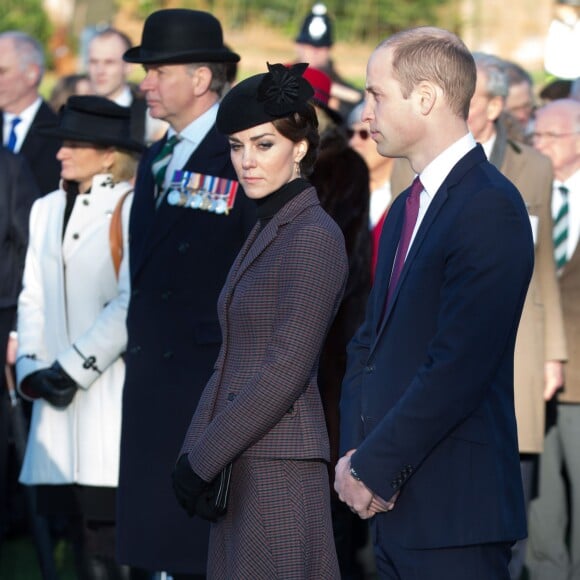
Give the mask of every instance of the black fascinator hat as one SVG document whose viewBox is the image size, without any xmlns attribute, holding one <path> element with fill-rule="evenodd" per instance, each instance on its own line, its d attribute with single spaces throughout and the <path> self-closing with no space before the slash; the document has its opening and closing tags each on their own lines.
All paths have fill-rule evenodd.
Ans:
<svg viewBox="0 0 580 580">
<path fill-rule="evenodd" d="M 310 106 L 309 102 L 314 95 L 314 90 L 308 81 L 302 76 L 307 67 L 307 63 L 300 63 L 287 67 L 282 64 L 271 64 L 267 63 L 269 72 L 250 77 L 236 85 L 226 94 L 221 103 L 218 111 L 216 123 L 219 131 L 224 134 L 229 135 L 248 128 L 304 111 Z"/>
</svg>

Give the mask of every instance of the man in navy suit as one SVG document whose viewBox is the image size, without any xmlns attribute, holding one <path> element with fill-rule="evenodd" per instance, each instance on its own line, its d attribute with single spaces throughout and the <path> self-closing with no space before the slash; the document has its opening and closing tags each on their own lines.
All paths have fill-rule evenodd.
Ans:
<svg viewBox="0 0 580 580">
<path fill-rule="evenodd" d="M 239 61 L 239 56 L 223 46 L 221 23 L 210 14 L 197 10 L 171 9 L 154 12 L 145 21 L 141 45 L 125 52 L 125 61 L 141 63 L 147 72 L 141 84 L 153 117 L 169 122 L 168 135 L 145 152 L 138 169 L 129 227 L 130 235 L 129 255 L 132 292 L 127 318 L 128 338 L 124 392 L 117 519 L 117 553 L 119 562 L 150 571 L 167 571 L 176 578 L 205 576 L 210 525 L 198 518 L 190 519 L 178 504 L 171 485 L 172 472 L 193 413 L 218 356 L 221 339 L 216 302 L 228 271 L 255 221 L 255 207 L 240 189 L 236 193 L 228 139 L 217 131 L 215 124 L 220 95 L 226 81 L 226 63 Z M 172 186 L 175 171 L 183 171 L 176 186 Z"/>
<path fill-rule="evenodd" d="M 39 94 L 39 88 L 44 72 L 44 56 L 42 48 L 36 40 L 22 31 L 8 31 L 0 34 L 0 137 L 3 144 L 13 152 L 21 154 L 27 161 L 40 191 L 42 195 L 53 191 L 58 188 L 61 166 L 55 155 L 61 144 L 59 140 L 41 135 L 35 129 L 57 124 L 57 116 Z"/>
<path fill-rule="evenodd" d="M 525 206 L 517 189 L 490 164 L 468 130 L 466 121 L 476 81 L 476 68 L 467 47 L 453 34 L 436 28 L 417 28 L 391 36 L 374 51 L 367 66 L 366 105 L 363 114 L 381 155 L 406 158 L 420 179 L 394 202 L 387 217 L 380 242 L 378 267 L 365 321 L 351 343 L 341 403 L 341 447 L 344 454 L 337 465 L 335 487 L 341 499 L 362 518 L 370 518 L 378 571 L 381 578 L 445 580 L 509 580 L 510 545 L 526 533 L 513 396 L 513 361 L 516 332 L 533 266 L 533 239 Z"/>
</svg>

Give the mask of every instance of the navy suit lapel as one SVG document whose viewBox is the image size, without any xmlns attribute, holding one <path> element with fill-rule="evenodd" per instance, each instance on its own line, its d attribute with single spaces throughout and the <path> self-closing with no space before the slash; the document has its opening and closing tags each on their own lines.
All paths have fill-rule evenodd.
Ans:
<svg viewBox="0 0 580 580">
<path fill-rule="evenodd" d="M 376 337 L 377 340 L 383 331 L 397 301 L 398 295 L 404 283 L 413 261 L 421 250 L 424 241 L 433 222 L 443 207 L 448 198 L 449 190 L 457 184 L 468 170 L 477 164 L 487 160 L 482 148 L 479 144 L 464 156 L 453 168 L 436 193 L 420 225 L 407 257 L 396 288 L 380 324 Z M 396 230 L 398 234 L 388 247 L 387 260 L 388 258 L 391 269 L 402 226 L 402 217 L 401 224 Z M 383 303 L 376 307 L 384 309 L 387 293 L 389 276 L 383 276 L 387 280 L 380 282 L 384 285 L 379 296 Z M 379 311 L 377 320 L 381 320 L 382 311 Z M 407 198 L 408 191 L 400 197 Z M 401 210 L 401 215 L 404 215 L 404 206 Z M 377 346 L 376 345 L 376 339 L 372 349 Z"/>
</svg>

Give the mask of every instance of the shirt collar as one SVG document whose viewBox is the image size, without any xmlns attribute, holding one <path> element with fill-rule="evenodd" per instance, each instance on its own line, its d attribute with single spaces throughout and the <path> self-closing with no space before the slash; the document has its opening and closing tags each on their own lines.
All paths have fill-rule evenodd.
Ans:
<svg viewBox="0 0 580 580">
<path fill-rule="evenodd" d="M 188 141 L 195 145 L 199 144 L 211 129 L 215 123 L 219 106 L 219 102 L 217 102 L 182 130 L 179 134 L 182 140 Z M 171 126 L 168 130 L 168 138 L 170 138 L 177 133 Z"/>
<path fill-rule="evenodd" d="M 129 87 L 126 84 L 124 88 L 117 98 L 113 99 L 115 103 L 121 106 L 128 107 L 132 104 L 133 96 Z"/>
<path fill-rule="evenodd" d="M 42 100 L 39 96 L 35 101 L 20 113 L 16 115 L 12 113 L 4 112 L 4 121 L 5 125 L 11 123 L 13 118 L 18 117 L 20 118 L 22 122 L 29 126 L 32 122 L 38 111 L 42 103 Z"/>
<path fill-rule="evenodd" d="M 421 182 L 425 191 L 431 199 L 434 196 L 453 168 L 466 154 L 474 148 L 477 144 L 471 133 L 467 133 L 446 149 L 428 164 L 420 175 Z"/>
</svg>

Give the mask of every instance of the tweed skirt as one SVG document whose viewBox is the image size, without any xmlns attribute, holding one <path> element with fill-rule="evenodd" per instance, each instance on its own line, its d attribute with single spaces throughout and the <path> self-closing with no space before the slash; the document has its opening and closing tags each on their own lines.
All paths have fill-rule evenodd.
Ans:
<svg viewBox="0 0 580 580">
<path fill-rule="evenodd" d="M 224 518 L 211 526 L 208 567 L 208 579 L 213 580 L 332 580 L 340 578 L 331 523 L 330 494 L 326 464 L 321 461 L 289 460 L 263 460 L 240 458 L 233 465 L 228 511 Z"/>
</svg>

